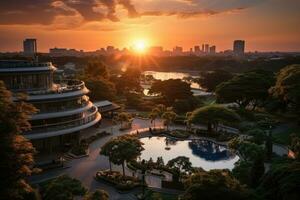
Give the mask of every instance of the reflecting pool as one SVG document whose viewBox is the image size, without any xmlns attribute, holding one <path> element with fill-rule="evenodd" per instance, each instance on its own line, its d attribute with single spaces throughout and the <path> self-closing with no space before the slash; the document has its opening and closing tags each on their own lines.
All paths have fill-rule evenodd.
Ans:
<svg viewBox="0 0 300 200">
<path fill-rule="evenodd" d="M 141 155 L 141 159 L 149 160 L 151 157 L 155 162 L 158 156 L 162 156 L 165 164 L 170 160 L 179 156 L 184 156 L 190 158 L 193 167 L 201 167 L 205 170 L 218 169 L 228 169 L 232 170 L 234 167 L 234 163 L 239 160 L 239 156 L 228 150 L 226 146 L 220 145 L 215 143 L 211 141 L 203 140 L 186 140 L 180 141 L 172 139 L 165 137 L 147 137 L 139 139 L 145 144 L 143 146 L 145 150 L 143 150 Z"/>
</svg>

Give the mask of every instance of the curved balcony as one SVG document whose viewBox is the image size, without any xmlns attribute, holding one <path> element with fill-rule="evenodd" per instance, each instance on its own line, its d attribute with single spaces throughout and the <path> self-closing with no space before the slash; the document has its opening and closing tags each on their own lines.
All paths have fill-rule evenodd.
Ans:
<svg viewBox="0 0 300 200">
<path fill-rule="evenodd" d="M 3 73 L 29 72 L 46 71 L 53 71 L 57 69 L 57 68 L 53 66 L 51 62 L 47 62 L 41 63 L 27 61 L 17 60 L 8 60 L 6 61 L 0 61 L 0 72 Z"/>
<path fill-rule="evenodd" d="M 76 114 L 81 113 L 90 109 L 93 107 L 93 103 L 89 101 L 88 103 L 82 105 L 84 106 L 73 109 L 62 110 L 54 112 L 40 113 L 36 114 L 31 117 L 31 120 L 36 120 L 47 119 L 61 117 L 72 115 Z"/>
<path fill-rule="evenodd" d="M 53 84 L 53 86 L 50 90 L 31 91 L 27 93 L 28 95 L 27 100 L 30 101 L 49 100 L 54 99 L 67 98 L 77 96 L 81 96 L 86 94 L 90 91 L 85 87 L 85 83 L 83 81 L 75 80 L 65 80 L 58 84 Z M 14 98 L 15 101 L 18 98 Z"/>
<path fill-rule="evenodd" d="M 77 132 L 83 129 L 85 129 L 94 125 L 101 120 L 101 116 L 96 107 L 94 107 L 93 111 L 92 111 L 85 116 L 78 119 L 52 124 L 33 126 L 31 131 L 25 133 L 24 136 L 29 139 L 40 139 L 45 138 L 62 135 L 70 133 Z"/>
</svg>

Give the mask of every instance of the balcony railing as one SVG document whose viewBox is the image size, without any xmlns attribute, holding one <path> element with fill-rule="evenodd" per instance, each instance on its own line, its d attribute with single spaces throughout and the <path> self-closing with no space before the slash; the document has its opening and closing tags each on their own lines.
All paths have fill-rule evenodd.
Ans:
<svg viewBox="0 0 300 200">
<path fill-rule="evenodd" d="M 40 133 L 53 131 L 65 129 L 69 129 L 69 128 L 81 126 L 85 124 L 89 123 L 93 121 L 97 118 L 98 112 L 98 110 L 95 106 L 93 109 L 86 113 L 86 115 L 78 119 L 71 120 L 57 123 L 52 124 L 48 124 L 33 126 L 31 131 L 25 133 L 25 135 L 28 134 L 35 134 Z"/>
<path fill-rule="evenodd" d="M 57 84 L 53 84 L 52 88 L 48 90 L 32 91 L 28 92 L 29 95 L 35 95 L 52 94 L 56 94 L 69 92 L 76 91 L 80 90 L 85 89 L 85 85 L 83 81 L 77 80 L 64 80 Z"/>
</svg>

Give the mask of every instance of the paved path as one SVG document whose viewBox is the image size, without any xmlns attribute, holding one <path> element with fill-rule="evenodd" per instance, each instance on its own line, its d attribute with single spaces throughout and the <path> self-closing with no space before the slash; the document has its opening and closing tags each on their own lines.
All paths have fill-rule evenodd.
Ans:
<svg viewBox="0 0 300 200">
<path fill-rule="evenodd" d="M 104 131 L 108 132 L 112 132 L 114 134 L 99 139 L 92 143 L 89 147 L 89 155 L 90 156 L 72 160 L 65 164 L 69 168 L 53 170 L 41 174 L 31 178 L 31 182 L 38 182 L 61 175 L 62 174 L 67 174 L 74 178 L 78 179 L 88 188 L 92 191 L 99 188 L 106 190 L 109 194 L 111 199 L 135 199 L 134 194 L 139 191 L 135 190 L 127 194 L 121 194 L 112 187 L 108 185 L 94 180 L 94 177 L 97 171 L 102 170 L 109 169 L 109 165 L 108 158 L 99 154 L 100 148 L 102 146 L 108 141 L 112 138 L 117 136 L 131 133 L 135 133 L 138 129 L 140 133 L 142 129 L 143 130 L 147 130 L 151 125 L 150 120 L 134 119 L 133 124 L 131 129 L 124 131 L 119 131 L 119 124 L 111 127 L 87 129 L 84 133 L 85 137 L 88 137 L 97 133 Z M 161 180 L 159 177 L 149 175 L 146 179 L 147 183 L 152 187 L 160 188 Z M 226 132 L 238 133 L 237 129 L 230 128 L 222 126 L 222 129 L 228 131 Z M 172 129 L 185 129 L 185 126 L 179 126 L 177 125 L 169 127 Z M 163 127 L 162 120 L 156 120 L 156 127 Z M 113 170 L 122 171 L 121 167 L 113 165 Z M 130 169 L 126 168 L 126 173 L 131 176 L 133 173 Z M 193 126 L 196 128 L 205 129 L 205 126 Z M 276 148 L 273 149 L 277 152 Z"/>
</svg>

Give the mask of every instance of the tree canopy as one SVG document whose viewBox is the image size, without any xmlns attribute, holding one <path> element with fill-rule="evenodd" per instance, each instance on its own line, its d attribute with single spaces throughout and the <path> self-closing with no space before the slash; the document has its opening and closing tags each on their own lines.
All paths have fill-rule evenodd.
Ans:
<svg viewBox="0 0 300 200">
<path fill-rule="evenodd" d="M 212 124 L 214 124 L 216 129 L 219 123 L 224 123 L 229 122 L 236 121 L 240 120 L 240 118 L 238 114 L 237 114 L 232 110 L 222 106 L 218 105 L 208 105 L 210 106 L 205 106 L 197 109 L 194 111 L 190 117 L 191 122 L 197 124 L 205 123 L 207 126 L 208 131 L 211 131 L 212 127 Z"/>
<path fill-rule="evenodd" d="M 224 82 L 217 86 L 216 91 L 217 101 L 224 103 L 237 103 L 239 106 L 244 108 L 251 105 L 254 110 L 258 106 L 262 105 L 267 99 L 269 95 L 268 91 L 270 87 L 274 85 L 275 80 L 273 72 L 271 72 L 260 70 L 256 70 L 254 71 L 246 72 L 242 74 L 234 76 L 233 78 L 226 82 Z"/>
<path fill-rule="evenodd" d="M 50 181 L 44 185 L 42 187 L 42 193 L 43 199 L 48 200 L 54 200 L 52 199 L 61 200 L 73 200 L 75 196 L 84 196 L 87 192 L 86 188 L 84 188 L 79 180 L 70 177 L 66 175 L 64 175 L 56 178 Z"/>
<path fill-rule="evenodd" d="M 233 76 L 231 73 L 223 70 L 217 70 L 215 71 L 204 71 L 200 72 L 200 77 L 197 81 L 200 85 L 202 88 L 207 89 L 205 90 L 211 92 L 215 91 L 216 87 L 220 84 L 231 79 Z"/>
<path fill-rule="evenodd" d="M 123 175 L 125 175 L 124 163 L 125 161 L 127 162 L 137 158 L 140 155 L 142 150 L 143 150 L 142 143 L 137 137 L 129 135 L 124 135 L 112 139 L 105 144 L 101 149 L 100 154 L 108 156 L 111 162 L 118 165 L 122 165 L 123 169 Z"/>
<path fill-rule="evenodd" d="M 299 116 L 300 114 L 300 65 L 292 65 L 284 68 L 280 70 L 277 76 L 276 82 L 274 87 L 271 88 L 270 91 L 273 95 L 273 96 L 277 97 L 283 101 L 291 106 L 293 111 L 295 111 Z"/>
<path fill-rule="evenodd" d="M 232 176 L 229 171 L 225 170 L 212 170 L 208 172 L 204 171 L 199 171 L 192 175 L 188 177 L 188 178 L 185 182 L 185 187 L 186 189 L 183 195 L 183 200 L 191 200 L 206 199 L 217 200 L 221 199 L 228 200 L 241 200 L 249 198 L 249 194 L 245 187 L 239 183 L 239 181 Z"/>
<path fill-rule="evenodd" d="M 150 94 L 158 94 L 162 96 L 165 100 L 168 105 L 172 105 L 177 99 L 187 99 L 192 97 L 192 93 L 191 91 L 190 84 L 181 80 L 182 79 L 171 79 L 167 80 L 163 80 L 165 81 L 158 80 L 153 83 L 149 91 Z"/>
<path fill-rule="evenodd" d="M 29 117 L 37 110 L 33 106 L 22 101 L 22 98 L 17 102 L 12 102 L 12 94 L 5 88 L 4 83 L 0 81 L 0 144 L 0 184 L 0 190 L 1 198 L 8 199 L 23 199 L 23 196 L 33 191 L 32 188 L 26 181 L 26 177 L 31 175 L 33 171 L 32 167 L 34 163 L 33 156 L 35 151 L 31 143 L 21 135 L 22 132 L 30 129 Z"/>
<path fill-rule="evenodd" d="M 263 194 L 264 199 L 281 200 L 296 200 L 300 199 L 300 162 L 291 162 L 293 163 L 278 164 L 270 169 L 262 179 L 261 183 L 259 187 L 260 190 Z"/>
</svg>

